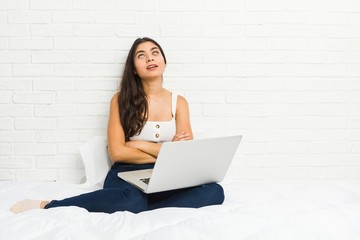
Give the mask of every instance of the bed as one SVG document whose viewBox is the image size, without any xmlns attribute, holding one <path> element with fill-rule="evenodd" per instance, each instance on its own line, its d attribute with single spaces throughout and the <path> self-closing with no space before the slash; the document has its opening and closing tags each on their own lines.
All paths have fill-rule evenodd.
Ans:
<svg viewBox="0 0 360 240">
<path fill-rule="evenodd" d="M 237 239 L 241 240 L 298 239 L 306 240 L 321 239 L 326 240 L 339 239 L 360 239 L 360 181 L 266 181 L 250 182 L 231 179 L 225 179 L 222 183 L 227 196 L 223 205 L 206 207 L 198 209 L 178 208 L 165 208 L 135 214 L 128 212 L 117 212 L 112 214 L 98 213 L 90 213 L 83 209 L 76 207 L 64 207 L 45 210 L 33 210 L 16 215 L 9 211 L 10 206 L 17 200 L 24 198 L 46 199 L 67 197 L 92 190 L 84 187 L 80 184 L 33 182 L 0 182 L 0 239 L 4 240 L 13 239 L 180 239 Z"/>
<path fill-rule="evenodd" d="M 223 182 L 219 183 L 224 187 L 226 197 L 223 205 L 203 207 L 199 209 L 179 208 L 165 208 L 134 214 L 130 212 L 117 212 L 112 214 L 100 213 L 91 213 L 84 209 L 76 207 L 64 207 L 45 210 L 34 210 L 14 215 L 9 209 L 13 203 L 23 198 L 38 199 L 59 199 L 99 189 L 110 163 L 106 157 L 106 140 L 102 137 L 93 139 L 81 146 L 80 150 L 84 163 L 87 180 L 82 184 L 53 182 L 32 182 L 6 181 L 0 182 L 0 240 L 65 239 L 113 239 L 152 240 L 167 239 L 182 240 L 186 239 L 223 240 L 232 239 L 245 240 L 291 240 L 303 239 L 310 240 L 348 240 L 360 240 L 360 181 L 353 180 L 349 181 L 342 180 L 332 181 L 287 180 L 271 181 L 245 181 L 237 176 L 236 169 L 233 165 Z"/>
</svg>

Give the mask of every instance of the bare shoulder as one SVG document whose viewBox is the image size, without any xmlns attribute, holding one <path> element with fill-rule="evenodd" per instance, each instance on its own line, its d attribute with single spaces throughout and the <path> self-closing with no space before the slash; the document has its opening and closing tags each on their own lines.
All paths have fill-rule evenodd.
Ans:
<svg viewBox="0 0 360 240">
<path fill-rule="evenodd" d="M 188 103 L 185 97 L 180 95 L 178 95 L 177 98 L 177 102 L 178 106 L 187 106 L 188 104 Z"/>
<path fill-rule="evenodd" d="M 176 109 L 177 113 L 180 113 L 185 111 L 186 113 L 189 109 L 188 103 L 185 97 L 180 95 L 178 95 L 177 98 L 177 105 Z"/>
<path fill-rule="evenodd" d="M 111 103 L 111 106 L 119 104 L 118 103 L 118 98 L 120 94 L 121 93 L 117 92 L 112 96 L 111 100 L 110 105 Z"/>
</svg>

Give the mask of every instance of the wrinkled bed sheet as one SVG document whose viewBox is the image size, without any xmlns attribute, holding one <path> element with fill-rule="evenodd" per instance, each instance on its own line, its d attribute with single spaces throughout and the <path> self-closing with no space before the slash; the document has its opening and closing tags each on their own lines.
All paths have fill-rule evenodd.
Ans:
<svg viewBox="0 0 360 240">
<path fill-rule="evenodd" d="M 291 240 L 297 239 L 306 240 L 331 240 L 335 239 L 344 240 L 348 239 L 355 240 L 360 239 L 360 181 L 270 181 L 248 182 L 232 180 L 225 180 L 222 184 L 226 193 L 226 199 L 224 204 L 220 206 L 211 206 L 198 209 L 178 208 L 166 208 L 134 214 L 129 212 L 118 212 L 113 214 L 97 213 L 90 213 L 83 209 L 76 207 L 65 207 L 46 210 L 35 210 L 15 215 L 9 211 L 10 206 L 19 199 L 27 198 L 38 199 L 58 199 L 90 191 L 77 184 L 33 182 L 0 182 L 0 240 L 17 239 L 135 239 L 147 239 L 151 240 L 168 239 L 194 239 L 219 240 L 223 239 L 256 240 Z"/>
</svg>

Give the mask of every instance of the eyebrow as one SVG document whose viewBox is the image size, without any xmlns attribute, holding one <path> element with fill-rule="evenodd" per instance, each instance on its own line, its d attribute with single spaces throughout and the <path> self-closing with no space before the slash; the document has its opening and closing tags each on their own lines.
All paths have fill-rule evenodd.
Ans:
<svg viewBox="0 0 360 240">
<path fill-rule="evenodd" d="M 144 50 L 140 50 L 136 52 L 135 55 L 136 57 L 137 54 L 145 52 Z M 156 46 L 154 47 L 153 47 L 149 50 L 152 51 L 154 50 L 157 49 L 159 50 L 160 49 Z"/>
</svg>

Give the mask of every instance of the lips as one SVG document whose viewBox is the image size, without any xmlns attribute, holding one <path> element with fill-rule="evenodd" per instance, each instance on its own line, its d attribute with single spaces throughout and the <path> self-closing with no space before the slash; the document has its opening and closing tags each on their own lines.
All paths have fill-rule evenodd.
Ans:
<svg viewBox="0 0 360 240">
<path fill-rule="evenodd" d="M 157 68 L 158 66 L 155 64 L 151 64 L 147 66 L 148 71 L 149 70 L 153 70 Z"/>
</svg>

